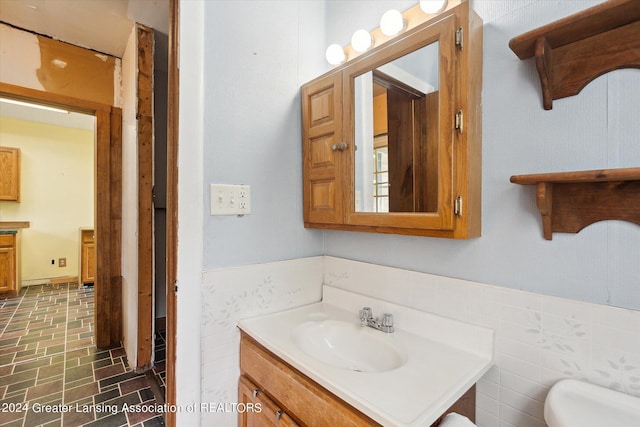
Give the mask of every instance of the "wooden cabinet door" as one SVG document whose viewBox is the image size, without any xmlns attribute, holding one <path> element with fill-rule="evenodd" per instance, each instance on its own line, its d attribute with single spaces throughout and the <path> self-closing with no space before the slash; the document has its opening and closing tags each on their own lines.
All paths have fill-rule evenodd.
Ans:
<svg viewBox="0 0 640 427">
<path fill-rule="evenodd" d="M 0 235 L 0 293 L 11 292 L 15 292 L 16 286 L 16 260 L 15 239 L 15 235 Z"/>
<path fill-rule="evenodd" d="M 261 390 L 246 377 L 241 375 L 239 382 L 239 392 L 238 407 L 239 421 L 238 425 L 241 427 L 258 427 L 273 426 L 288 427 L 299 426 L 285 413 Z"/>
<path fill-rule="evenodd" d="M 20 201 L 20 155 L 21 153 L 19 148 L 5 147 L 0 147 L 0 200 L 7 201 Z"/>
<path fill-rule="evenodd" d="M 83 253 L 82 257 L 83 261 L 82 274 L 82 283 L 91 283 L 95 281 L 95 243 L 88 243 L 83 245 Z"/>
<path fill-rule="evenodd" d="M 82 284 L 95 282 L 95 271 L 96 267 L 95 250 L 95 236 L 93 230 L 81 230 L 81 282 Z"/>
<path fill-rule="evenodd" d="M 334 73 L 306 85 L 302 87 L 303 154 L 304 218 L 305 226 L 311 223 L 322 224 L 342 224 L 344 220 L 343 215 L 343 194 L 349 183 L 346 166 L 348 158 L 347 147 L 343 145 L 342 77 L 342 73 Z"/>
</svg>

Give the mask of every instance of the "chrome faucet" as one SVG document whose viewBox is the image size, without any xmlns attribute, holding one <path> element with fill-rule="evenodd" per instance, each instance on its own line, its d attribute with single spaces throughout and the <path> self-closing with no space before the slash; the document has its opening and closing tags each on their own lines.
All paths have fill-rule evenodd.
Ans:
<svg viewBox="0 0 640 427">
<path fill-rule="evenodd" d="M 359 311 L 360 323 L 362 327 L 367 326 L 380 330 L 387 333 L 394 333 L 393 318 L 392 314 L 388 313 L 384 313 L 382 319 L 373 317 L 372 309 L 369 307 L 365 307 Z"/>
</svg>

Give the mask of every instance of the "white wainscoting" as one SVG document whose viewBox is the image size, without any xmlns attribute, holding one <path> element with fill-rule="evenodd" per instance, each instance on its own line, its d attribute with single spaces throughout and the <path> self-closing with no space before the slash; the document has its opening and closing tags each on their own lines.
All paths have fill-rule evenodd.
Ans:
<svg viewBox="0 0 640 427">
<path fill-rule="evenodd" d="M 323 283 L 447 317 L 494 329 L 496 333 L 495 366 L 479 381 L 477 389 L 477 424 L 482 427 L 544 427 L 543 403 L 550 386 L 563 377 L 576 377 L 640 397 L 640 311 L 635 311 L 559 298 L 463 280 L 327 256 L 321 256 L 277 262 L 212 270 L 203 273 L 201 336 L 202 366 L 202 403 L 236 403 L 239 356 L 239 333 L 236 324 L 239 319 L 275 312 L 319 301 Z M 202 425 L 233 426 L 237 425 L 237 414 L 231 412 L 201 413 Z"/>
</svg>

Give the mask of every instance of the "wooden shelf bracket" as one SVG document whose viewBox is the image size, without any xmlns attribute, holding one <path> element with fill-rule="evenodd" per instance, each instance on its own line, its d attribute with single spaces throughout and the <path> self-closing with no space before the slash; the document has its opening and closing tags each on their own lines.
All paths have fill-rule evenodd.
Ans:
<svg viewBox="0 0 640 427">
<path fill-rule="evenodd" d="M 611 0 L 604 3 L 523 34 L 510 40 L 509 45 L 516 55 L 522 60 L 534 57 L 541 85 L 544 110 L 552 109 L 552 100 L 576 95 L 589 83 L 600 75 L 620 68 L 640 68 L 640 3 L 636 0 Z"/>
<path fill-rule="evenodd" d="M 510 182 L 523 185 L 536 185 L 536 197 L 537 207 L 542 217 L 544 239 L 551 240 L 553 232 L 577 233 L 585 227 L 593 223 L 604 220 L 620 220 L 627 221 L 640 225 L 640 168 L 615 169 L 511 176 Z"/>
</svg>

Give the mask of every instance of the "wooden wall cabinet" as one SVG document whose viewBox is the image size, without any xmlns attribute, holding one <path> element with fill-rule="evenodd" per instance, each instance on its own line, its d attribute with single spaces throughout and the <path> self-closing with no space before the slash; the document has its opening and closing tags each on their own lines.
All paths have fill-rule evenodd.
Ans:
<svg viewBox="0 0 640 427">
<path fill-rule="evenodd" d="M 348 404 L 285 362 L 258 343 L 245 333 L 241 331 L 240 358 L 239 402 L 255 404 L 259 402 L 263 412 L 259 414 L 248 411 L 239 413 L 239 426 L 269 426 L 274 425 L 283 426 L 300 425 L 305 426 L 368 427 L 381 426 L 377 422 Z M 466 393 L 434 422 L 431 427 L 437 426 L 445 415 L 451 412 L 457 412 L 475 421 L 475 386 L 472 386 Z"/>
<path fill-rule="evenodd" d="M 0 234 L 0 293 L 3 297 L 16 296 L 19 290 L 18 246 L 18 237 L 17 233 L 12 233 L 10 234 Z"/>
<path fill-rule="evenodd" d="M 19 148 L 0 146 L 0 201 L 20 201 L 20 164 L 21 152 Z"/>
<path fill-rule="evenodd" d="M 81 229 L 80 232 L 80 275 L 81 285 L 84 285 L 95 282 L 96 261 L 95 252 L 95 233 L 93 229 Z"/>
<path fill-rule="evenodd" d="M 304 227 L 466 239 L 481 236 L 481 107 L 483 23 L 466 1 L 449 1 L 450 7 L 434 18 L 410 28 L 405 32 L 302 86 L 303 158 Z M 371 73 L 374 90 L 385 84 L 389 94 L 387 102 L 388 123 L 382 124 L 377 120 L 371 123 L 371 135 L 359 136 L 369 131 L 359 123 L 367 114 L 361 106 L 359 93 L 364 86 L 360 78 Z M 378 209 L 379 193 L 384 198 L 385 187 L 366 188 L 375 178 L 362 165 L 376 148 L 375 133 L 388 131 L 388 208 Z M 385 73 L 401 64 L 431 62 L 435 71 L 424 71 L 432 85 L 408 85 L 406 80 Z M 426 61 L 412 55 L 432 52 Z M 411 9 L 405 13 L 407 20 L 411 22 Z M 380 111 L 374 103 L 370 109 Z M 374 190 L 377 196 L 368 196 Z"/>
</svg>

